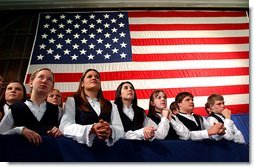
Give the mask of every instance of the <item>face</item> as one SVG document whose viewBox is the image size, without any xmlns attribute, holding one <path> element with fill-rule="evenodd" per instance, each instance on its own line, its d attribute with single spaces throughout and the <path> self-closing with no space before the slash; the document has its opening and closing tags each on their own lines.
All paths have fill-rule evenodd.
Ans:
<svg viewBox="0 0 254 167">
<path fill-rule="evenodd" d="M 194 101 L 192 97 L 188 96 L 186 96 L 182 101 L 181 103 L 178 103 L 178 105 L 180 109 L 180 111 L 187 113 L 191 113 L 193 111 L 194 107 Z"/>
<path fill-rule="evenodd" d="M 33 81 L 30 82 L 30 86 L 32 90 L 32 94 L 36 92 L 48 95 L 48 94 L 53 88 L 53 76 L 52 72 L 51 72 L 48 70 L 42 70 L 38 72 L 35 77 Z"/>
<path fill-rule="evenodd" d="M 124 85 L 123 83 L 121 90 L 121 94 L 122 100 L 126 100 L 131 101 L 134 99 L 134 95 L 135 95 L 134 89 L 129 83 L 125 83 Z"/>
<path fill-rule="evenodd" d="M 211 110 L 216 113 L 221 114 L 224 109 L 225 109 L 225 105 L 223 104 L 225 104 L 224 100 L 216 100 L 215 99 L 214 104 L 215 105 L 211 106 Z"/>
<path fill-rule="evenodd" d="M 82 87 L 86 88 L 84 89 L 86 90 L 90 90 L 99 91 L 100 87 L 101 87 L 101 83 L 99 75 L 96 71 L 89 71 L 85 76 L 82 83 Z"/>
<path fill-rule="evenodd" d="M 18 101 L 21 101 L 24 95 L 23 93 L 23 89 L 22 85 L 18 84 L 20 83 L 13 82 L 13 83 L 8 84 L 6 88 L 5 95 L 5 99 L 7 103 L 8 105 L 9 103 L 9 105 L 14 103 Z"/>
<path fill-rule="evenodd" d="M 53 104 L 60 106 L 62 102 L 62 98 L 61 94 L 58 90 L 54 90 L 50 92 L 49 93 L 47 99 L 47 101 Z"/>
<path fill-rule="evenodd" d="M 166 96 L 164 92 L 159 92 L 157 96 L 154 96 L 154 99 L 152 103 L 151 101 L 151 105 L 155 107 L 155 111 L 157 111 L 161 112 L 163 109 L 167 107 L 167 101 Z"/>
</svg>

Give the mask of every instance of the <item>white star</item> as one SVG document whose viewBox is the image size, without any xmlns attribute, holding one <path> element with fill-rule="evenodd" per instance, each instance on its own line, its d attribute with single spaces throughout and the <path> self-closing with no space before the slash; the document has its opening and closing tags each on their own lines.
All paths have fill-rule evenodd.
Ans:
<svg viewBox="0 0 254 167">
<path fill-rule="evenodd" d="M 97 43 L 102 43 L 103 41 L 100 37 L 97 41 Z"/>
<path fill-rule="evenodd" d="M 112 50 L 113 53 L 118 53 L 118 50 L 120 49 L 115 48 L 113 49 Z"/>
<path fill-rule="evenodd" d="M 58 24 L 59 28 L 64 28 L 64 26 L 66 26 L 61 23 L 59 26 Z"/>
<path fill-rule="evenodd" d="M 119 25 L 118 23 L 119 27 L 124 27 L 124 25 L 126 25 L 121 22 Z"/>
<path fill-rule="evenodd" d="M 79 28 L 81 26 L 79 24 L 75 24 L 74 27 L 75 28 Z"/>
<path fill-rule="evenodd" d="M 74 39 L 78 39 L 80 35 L 76 33 L 77 34 L 72 35 L 74 36 Z"/>
<path fill-rule="evenodd" d="M 52 37 L 50 40 L 49 38 L 49 43 L 54 43 L 55 41 Z"/>
<path fill-rule="evenodd" d="M 112 35 L 107 32 L 108 33 L 104 34 L 105 38 L 110 38 L 110 35 Z"/>
<path fill-rule="evenodd" d="M 78 57 L 75 53 L 72 57 L 71 55 L 72 60 L 77 60 Z"/>
<path fill-rule="evenodd" d="M 59 35 L 58 33 L 58 38 L 63 38 L 64 36 L 61 32 Z"/>
<path fill-rule="evenodd" d="M 57 49 L 62 49 L 63 44 L 62 46 L 60 43 L 56 45 Z"/>
<path fill-rule="evenodd" d="M 126 58 L 126 55 L 128 54 L 126 54 L 123 52 L 120 54 L 121 58 Z"/>
<path fill-rule="evenodd" d="M 80 15 L 77 14 L 75 17 L 75 19 L 80 19 Z"/>
<path fill-rule="evenodd" d="M 95 37 L 95 33 L 94 35 L 93 33 L 89 35 L 89 37 L 94 39 Z"/>
<path fill-rule="evenodd" d="M 114 27 L 112 30 L 111 28 L 112 32 L 117 32 L 117 30 L 119 30 Z"/>
<path fill-rule="evenodd" d="M 66 16 L 62 14 L 60 17 L 61 19 L 65 19 Z"/>
<path fill-rule="evenodd" d="M 53 54 L 53 51 L 55 51 L 50 48 L 51 49 L 47 50 L 47 54 Z"/>
<path fill-rule="evenodd" d="M 51 33 L 55 33 L 56 31 L 55 27 L 54 29 L 53 27 L 51 30 L 50 28 Z"/>
<path fill-rule="evenodd" d="M 70 19 L 68 19 L 67 22 L 67 24 L 72 24 L 73 21 Z"/>
<path fill-rule="evenodd" d="M 98 34 L 99 33 L 102 33 L 103 29 L 100 28 L 96 30 Z"/>
<path fill-rule="evenodd" d="M 102 54 L 103 50 L 99 49 L 95 51 L 98 53 L 96 54 Z"/>
<path fill-rule="evenodd" d="M 59 61 L 61 56 L 57 54 L 55 55 L 54 56 L 55 61 L 57 58 Z"/>
<path fill-rule="evenodd" d="M 88 44 L 89 48 L 90 49 L 94 49 L 95 46 L 92 42 L 89 46 Z"/>
<path fill-rule="evenodd" d="M 116 23 L 117 20 L 113 18 L 112 20 L 111 18 L 111 23 Z"/>
<path fill-rule="evenodd" d="M 66 31 L 66 33 L 71 33 L 72 30 L 68 28 Z"/>
<path fill-rule="evenodd" d="M 110 15 L 106 14 L 104 16 L 105 20 L 107 18 L 109 18 L 109 16 Z"/>
<path fill-rule="evenodd" d="M 101 24 L 102 22 L 102 20 L 100 19 L 98 19 L 96 20 L 97 24 Z"/>
<path fill-rule="evenodd" d="M 81 56 L 83 53 L 85 55 L 87 51 L 83 49 L 80 51 Z"/>
<path fill-rule="evenodd" d="M 90 17 L 90 19 L 94 19 L 95 17 L 96 16 L 92 14 L 88 17 Z"/>
<path fill-rule="evenodd" d="M 43 56 L 44 57 L 41 53 L 38 57 L 37 55 L 37 60 L 43 60 Z"/>
<path fill-rule="evenodd" d="M 122 32 L 118 35 L 120 35 L 120 37 L 125 37 L 126 33 Z"/>
<path fill-rule="evenodd" d="M 64 51 L 64 55 L 66 55 L 67 54 L 68 56 L 70 52 L 71 51 L 67 49 L 65 50 Z"/>
<path fill-rule="evenodd" d="M 105 48 L 110 48 L 111 46 L 111 44 L 107 43 L 105 46 L 104 44 Z"/>
<path fill-rule="evenodd" d="M 40 49 L 45 49 L 46 45 L 45 44 L 41 44 L 40 46 L 39 44 Z"/>
<path fill-rule="evenodd" d="M 47 15 L 45 17 L 46 19 L 50 19 L 51 16 Z"/>
<path fill-rule="evenodd" d="M 118 16 L 119 18 L 123 18 L 124 16 L 121 12 Z"/>
<path fill-rule="evenodd" d="M 93 24 L 91 24 L 89 25 L 90 29 L 94 28 L 96 26 Z"/>
<path fill-rule="evenodd" d="M 86 18 L 85 20 L 84 18 L 82 21 L 83 24 L 86 24 L 87 22 Z"/>
<path fill-rule="evenodd" d="M 67 43 L 71 44 L 71 41 L 73 41 L 68 38 L 69 39 L 65 40 L 66 44 L 69 44 Z"/>
<path fill-rule="evenodd" d="M 127 44 L 123 42 L 119 45 L 121 45 L 121 48 L 126 48 L 126 46 Z"/>
<path fill-rule="evenodd" d="M 84 38 L 81 40 L 82 44 L 85 43 L 87 43 L 87 40 Z"/>
<path fill-rule="evenodd" d="M 41 35 L 42 37 L 43 40 L 45 38 L 46 40 L 48 35 L 46 34 Z"/>
<path fill-rule="evenodd" d="M 54 18 L 52 21 L 53 23 L 57 23 L 58 20 Z"/>
<path fill-rule="evenodd" d="M 81 33 L 86 33 L 87 31 L 85 28 L 81 30 L 83 32 Z"/>
<path fill-rule="evenodd" d="M 110 24 L 106 23 L 105 25 L 104 23 L 104 28 L 109 28 L 110 26 Z"/>
<path fill-rule="evenodd" d="M 44 28 L 49 28 L 49 26 L 50 25 L 46 24 L 45 23 Z"/>
<path fill-rule="evenodd" d="M 119 39 L 115 37 L 116 38 L 111 39 L 113 40 L 113 43 L 117 43 Z"/>
<path fill-rule="evenodd" d="M 110 56 L 112 56 L 107 53 L 108 54 L 104 55 L 104 59 L 110 59 Z"/>
<path fill-rule="evenodd" d="M 89 56 L 88 54 L 88 60 L 93 60 L 94 56 L 95 55 L 90 54 Z"/>
<path fill-rule="evenodd" d="M 73 49 L 78 49 L 79 45 L 75 44 L 71 46 L 73 46 Z"/>
</svg>

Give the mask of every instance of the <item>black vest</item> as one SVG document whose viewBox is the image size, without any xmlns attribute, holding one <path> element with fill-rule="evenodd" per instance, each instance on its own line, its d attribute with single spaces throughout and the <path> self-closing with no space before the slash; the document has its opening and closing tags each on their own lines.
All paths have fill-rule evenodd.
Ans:
<svg viewBox="0 0 254 167">
<path fill-rule="evenodd" d="M 139 121 L 138 117 L 141 116 L 142 116 L 146 113 L 144 113 L 144 109 L 143 109 L 139 107 L 138 107 L 137 111 L 134 111 L 134 116 L 133 121 L 127 116 L 125 114 L 121 109 L 117 109 L 119 110 L 119 114 L 124 128 L 125 133 L 126 132 L 130 130 L 134 131 L 142 128 L 143 127 L 143 123 L 144 121 L 141 123 L 137 121 Z"/>
<path fill-rule="evenodd" d="M 39 122 L 37 119 L 33 114 L 26 104 L 23 102 L 17 102 L 10 106 L 12 114 L 14 121 L 14 126 L 24 126 L 40 134 L 41 135 L 47 135 L 47 131 L 52 129 L 55 125 L 57 127 L 59 126 L 58 115 L 58 106 L 50 103 L 46 102 L 46 110 L 41 120 Z"/>
<path fill-rule="evenodd" d="M 195 119 L 198 124 L 198 127 L 194 121 L 190 120 L 179 114 L 178 114 L 176 115 L 181 122 L 191 131 L 203 130 L 201 124 L 202 121 L 203 123 L 203 120 L 201 116 L 193 114 L 193 115 Z"/>
<path fill-rule="evenodd" d="M 208 116 L 211 116 L 218 120 L 220 122 L 224 124 L 224 121 L 218 116 L 214 113 L 213 112 Z"/>
<path fill-rule="evenodd" d="M 179 139 L 179 135 L 177 134 L 175 130 L 172 126 L 171 124 L 167 135 L 165 138 L 167 140 L 174 139 L 172 140 Z M 158 116 L 158 115 L 154 113 L 155 114 L 151 114 L 147 115 L 158 125 L 159 124 L 161 120 L 160 116 Z M 174 119 L 173 116 L 172 118 Z"/>
<path fill-rule="evenodd" d="M 111 121 L 111 111 L 101 112 L 99 116 L 97 114 L 89 103 L 87 104 L 89 105 L 88 107 L 90 111 L 86 112 L 83 111 L 78 108 L 75 97 L 74 96 L 76 111 L 75 116 L 75 120 L 77 124 L 86 125 L 93 124 L 99 122 L 100 119 L 104 119 L 103 120 L 108 122 L 109 124 Z M 108 103 L 110 103 L 110 106 L 111 104 L 109 100 Z"/>
</svg>

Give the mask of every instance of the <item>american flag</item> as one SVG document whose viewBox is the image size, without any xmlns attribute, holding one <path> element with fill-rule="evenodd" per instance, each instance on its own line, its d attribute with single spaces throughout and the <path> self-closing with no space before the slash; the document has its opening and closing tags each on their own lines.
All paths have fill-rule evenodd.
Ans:
<svg viewBox="0 0 254 167">
<path fill-rule="evenodd" d="M 64 99 L 77 90 L 80 77 L 88 68 L 95 68 L 101 73 L 102 89 L 106 98 L 113 101 L 115 96 L 115 90 L 122 81 L 128 81 L 132 82 L 137 92 L 138 104 L 146 110 L 148 110 L 150 95 L 154 89 L 163 89 L 167 94 L 168 105 L 173 101 L 175 96 L 180 92 L 185 91 L 191 92 L 194 96 L 195 112 L 202 115 L 206 115 L 204 107 L 207 97 L 214 92 L 224 96 L 226 105 L 232 110 L 233 114 L 248 113 L 249 109 L 249 22 L 247 13 L 243 11 L 212 11 L 190 10 L 170 10 L 168 11 L 142 11 L 116 12 L 40 13 L 36 36 L 27 72 L 25 82 L 28 90 L 28 84 L 31 73 L 38 68 L 46 67 L 51 69 L 55 74 L 55 88 L 59 89 L 63 94 Z"/>
</svg>

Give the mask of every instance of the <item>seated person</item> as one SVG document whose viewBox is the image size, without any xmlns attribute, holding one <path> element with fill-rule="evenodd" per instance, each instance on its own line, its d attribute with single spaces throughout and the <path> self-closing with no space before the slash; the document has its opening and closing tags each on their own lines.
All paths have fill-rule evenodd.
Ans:
<svg viewBox="0 0 254 167">
<path fill-rule="evenodd" d="M 243 135 L 240 130 L 238 130 L 234 123 L 231 119 L 231 110 L 227 109 L 225 106 L 225 104 L 223 96 L 218 94 L 211 94 L 207 99 L 207 105 L 210 111 L 210 113 L 207 119 L 210 124 L 212 125 L 219 122 L 223 124 L 226 129 L 225 131 L 226 133 L 218 138 L 218 140 L 222 138 L 226 139 L 227 140 L 231 140 L 237 143 L 245 143 L 245 141 Z"/>
</svg>

